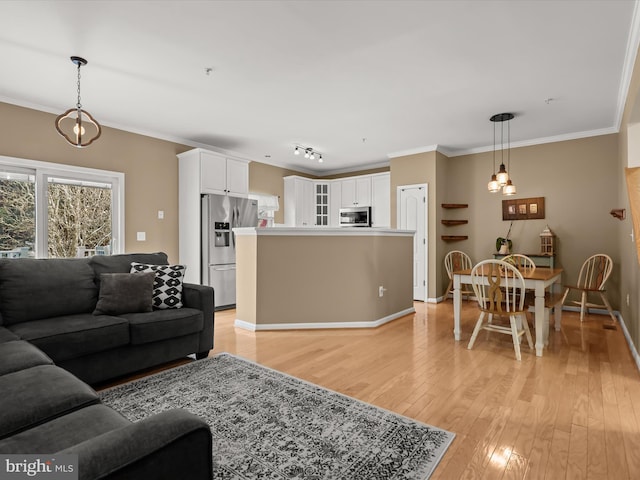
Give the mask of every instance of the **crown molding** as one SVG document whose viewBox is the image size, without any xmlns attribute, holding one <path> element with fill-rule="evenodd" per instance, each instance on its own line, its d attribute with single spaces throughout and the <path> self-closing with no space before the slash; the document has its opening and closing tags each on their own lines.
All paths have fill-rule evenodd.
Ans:
<svg viewBox="0 0 640 480">
<path fill-rule="evenodd" d="M 613 134 L 618 133 L 619 129 L 612 127 L 607 127 L 609 128 L 588 131 L 578 132 L 534 139 L 510 143 L 510 148 L 515 148 L 539 145 L 542 144 L 559 142 L 604 135 Z M 482 153 L 490 151 L 493 151 L 493 145 L 479 147 L 468 149 L 451 151 L 448 157 L 454 157 L 472 154 Z"/>
<path fill-rule="evenodd" d="M 99 122 L 101 126 L 115 129 L 156 139 L 179 144 L 195 148 L 202 148 L 232 157 L 253 161 L 244 154 L 229 150 L 223 149 L 214 145 L 197 142 L 174 136 L 162 134 L 157 132 L 106 121 L 100 118 Z M 63 111 L 63 109 L 58 109 L 53 107 L 24 101 L 0 95 L 0 102 L 52 114 L 57 115 Z"/>
<path fill-rule="evenodd" d="M 304 167 L 299 165 L 281 161 L 279 162 L 264 158 L 259 159 L 261 160 L 255 160 L 255 162 L 270 165 L 279 168 L 290 170 L 296 172 L 303 173 L 308 175 L 317 176 L 319 171 L 310 168 Z"/>
<path fill-rule="evenodd" d="M 422 147 L 418 147 L 401 151 L 393 152 L 386 155 L 390 158 L 395 158 L 412 155 L 432 152 L 436 151 L 446 156 L 453 156 L 455 153 L 457 151 L 438 144 L 433 145 Z"/>
<path fill-rule="evenodd" d="M 388 158 L 395 158 L 424 153 L 432 152 L 438 150 L 438 144 L 431 145 L 422 147 L 418 147 L 410 149 L 393 152 L 387 154 Z"/>
<path fill-rule="evenodd" d="M 380 168 L 389 167 L 391 162 L 387 161 L 384 161 L 382 162 L 363 164 L 352 167 L 346 167 L 341 169 L 327 170 L 316 171 L 315 175 L 322 177 L 339 174 L 356 172 Z"/>
<path fill-rule="evenodd" d="M 320 177 L 386 167 L 390 165 L 389 161 L 379 162 L 330 170 L 318 170 L 284 162 L 277 162 L 262 158 L 258 160 L 251 158 L 247 155 L 215 146 L 146 130 L 134 128 L 116 123 L 99 121 L 102 126 L 195 148 L 202 148 L 228 156 L 266 164 L 273 166 Z M 618 133 L 630 84 L 630 79 L 637 51 L 640 46 L 640 10 L 636 0 L 634 10 L 634 19 L 628 45 L 626 62 L 620 88 L 616 125 L 602 129 L 571 133 L 510 143 L 511 148 L 516 148 L 571 140 Z M 437 144 L 389 153 L 386 155 L 390 159 L 436 151 L 448 157 L 454 157 L 472 154 L 482 153 L 493 150 L 493 145 L 464 149 L 454 149 Z M 0 95 L 0 101 L 9 104 L 57 115 L 60 109 L 24 101 Z"/>
</svg>

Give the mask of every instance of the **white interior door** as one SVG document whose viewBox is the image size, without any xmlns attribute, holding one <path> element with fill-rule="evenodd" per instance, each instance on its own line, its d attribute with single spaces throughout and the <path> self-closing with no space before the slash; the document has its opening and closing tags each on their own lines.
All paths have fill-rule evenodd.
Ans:
<svg viewBox="0 0 640 480">
<path fill-rule="evenodd" d="M 427 297 L 427 247 L 428 245 L 426 232 L 427 218 L 427 184 L 415 185 L 399 186 L 397 193 L 398 203 L 397 228 L 407 230 L 413 230 L 416 232 L 414 236 L 413 275 L 413 295 L 415 300 L 426 301 Z"/>
</svg>

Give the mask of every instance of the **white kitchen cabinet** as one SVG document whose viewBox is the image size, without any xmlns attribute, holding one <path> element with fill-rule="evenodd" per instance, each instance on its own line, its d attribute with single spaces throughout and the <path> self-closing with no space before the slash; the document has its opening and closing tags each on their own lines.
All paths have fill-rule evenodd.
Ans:
<svg viewBox="0 0 640 480">
<path fill-rule="evenodd" d="M 241 160 L 229 158 L 209 152 L 200 151 L 200 193 L 208 193 L 238 196 L 247 196 L 249 188 L 248 185 L 248 162 Z"/>
<path fill-rule="evenodd" d="M 361 206 L 371 206 L 371 176 L 363 176 L 356 178 L 341 180 L 341 203 L 342 207 Z"/>
<path fill-rule="evenodd" d="M 371 176 L 371 196 L 372 218 L 372 226 L 390 228 L 390 173 L 384 173 L 382 174 L 375 174 Z"/>
<path fill-rule="evenodd" d="M 315 219 L 314 214 L 315 206 L 314 183 L 312 180 L 296 176 L 284 177 L 284 193 L 285 197 L 284 208 L 285 225 L 289 226 L 306 227 L 310 227 L 315 225 Z"/>
<path fill-rule="evenodd" d="M 237 196 L 239 195 L 246 196 L 249 192 L 249 167 L 248 162 L 230 158 L 226 158 L 226 169 L 227 191 L 228 194 Z"/>
<path fill-rule="evenodd" d="M 390 227 L 390 173 L 382 173 L 332 180 L 313 180 L 298 176 L 284 177 L 285 193 L 284 207 L 285 225 L 290 226 L 322 226 L 339 227 L 339 211 L 341 207 L 364 206 L 372 206 L 372 226 L 379 227 Z"/>
<path fill-rule="evenodd" d="M 201 194 L 218 194 L 243 197 L 248 197 L 248 160 L 231 158 L 217 153 L 198 148 L 178 155 L 179 177 L 179 213 L 178 224 L 179 246 L 179 262 L 187 266 L 185 277 L 185 281 L 192 283 L 201 283 Z"/>
<path fill-rule="evenodd" d="M 339 210 L 341 207 L 341 201 L 342 195 L 341 186 L 341 181 L 331 181 L 329 184 L 329 226 L 334 227 L 339 227 Z"/>
</svg>

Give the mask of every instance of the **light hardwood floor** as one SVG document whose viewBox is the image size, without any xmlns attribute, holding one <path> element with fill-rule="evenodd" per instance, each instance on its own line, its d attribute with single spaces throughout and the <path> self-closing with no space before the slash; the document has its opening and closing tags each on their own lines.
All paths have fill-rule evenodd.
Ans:
<svg viewBox="0 0 640 480">
<path fill-rule="evenodd" d="M 549 346 L 540 359 L 522 342 L 522 363 L 515 360 L 511 337 L 482 331 L 472 351 L 465 348 L 478 315 L 475 303 L 463 302 L 461 342 L 454 342 L 452 302 L 448 301 L 437 305 L 415 302 L 416 314 L 401 318 L 375 329 L 251 332 L 233 327 L 235 310 L 216 312 L 214 353 L 228 352 L 420 421 L 455 432 L 456 437 L 431 479 L 640 479 L 640 375 L 618 324 L 615 330 L 602 328 L 609 323 L 606 316 L 589 315 L 581 326 L 578 313 L 564 312 L 562 332 L 551 331 Z"/>
<path fill-rule="evenodd" d="M 334 330 L 250 332 L 234 327 L 235 310 L 216 312 L 214 353 L 228 352 L 409 417 L 456 433 L 456 437 L 431 479 L 640 479 L 640 377 L 619 325 L 613 330 L 603 328 L 608 316 L 590 315 L 581 326 L 577 312 L 564 312 L 561 332 L 551 331 L 549 346 L 540 359 L 523 343 L 521 363 L 515 360 L 510 336 L 481 332 L 472 351 L 466 347 L 478 313 L 474 303 L 463 302 L 462 341 L 454 342 L 452 302 L 436 304 L 415 303 L 416 313 L 371 330 Z"/>
</svg>

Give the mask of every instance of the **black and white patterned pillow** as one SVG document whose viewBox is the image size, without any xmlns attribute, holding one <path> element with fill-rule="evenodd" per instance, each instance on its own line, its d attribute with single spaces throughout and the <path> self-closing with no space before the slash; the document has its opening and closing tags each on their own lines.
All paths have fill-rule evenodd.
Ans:
<svg viewBox="0 0 640 480">
<path fill-rule="evenodd" d="M 147 272 L 152 271 L 156 274 L 153 286 L 153 309 L 168 309 L 179 308 L 183 307 L 182 298 L 183 280 L 186 269 L 186 265 L 152 265 L 132 262 L 130 273 Z"/>
</svg>

